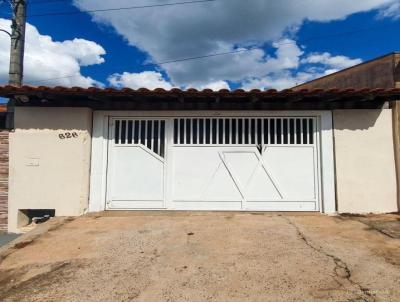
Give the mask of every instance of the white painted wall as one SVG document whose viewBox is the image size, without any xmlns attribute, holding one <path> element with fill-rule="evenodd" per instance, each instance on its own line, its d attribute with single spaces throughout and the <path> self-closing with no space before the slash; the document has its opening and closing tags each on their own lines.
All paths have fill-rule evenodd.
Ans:
<svg viewBox="0 0 400 302">
<path fill-rule="evenodd" d="M 17 217 L 19 209 L 55 209 L 57 216 L 70 216 L 82 215 L 88 206 L 92 116 L 92 110 L 85 108 L 51 108 L 29 107 L 17 107 L 15 111 L 15 132 L 10 133 L 10 164 L 9 187 L 9 232 L 17 232 Z M 60 139 L 59 134 L 76 132 L 78 136 L 74 138 Z"/>
<path fill-rule="evenodd" d="M 9 231 L 17 231 L 17 217 L 18 209 L 56 209 L 56 215 L 80 215 L 85 212 L 88 206 L 92 123 L 92 110 L 85 108 L 57 108 L 17 107 L 15 115 L 16 131 L 10 134 L 10 154 Z M 284 112 L 288 115 L 294 114 L 321 115 L 321 154 L 323 187 L 322 191 L 324 203 L 321 209 L 327 214 L 335 211 L 334 203 L 332 157 L 332 119 L 334 125 L 338 211 L 343 212 L 361 213 L 370 212 L 391 212 L 397 210 L 395 169 L 392 130 L 392 117 L 391 110 L 335 110 L 332 118 L 330 112 Z M 108 116 L 144 116 L 143 112 L 100 112 L 95 112 L 95 126 L 93 135 L 91 211 L 100 211 L 104 209 L 105 191 L 105 165 L 107 157 L 107 126 Z M 76 131 L 78 138 L 60 139 L 59 134 Z M 235 112 L 230 115 L 245 116 L 255 114 L 254 112 Z M 163 112 L 164 117 L 175 116 L 177 112 Z M 222 113 L 204 112 L 205 115 L 216 116 Z M 185 116 L 195 115 L 195 112 L 180 112 Z M 266 116 L 283 113 L 265 112 Z M 149 112 L 148 116 L 161 114 L 157 112 Z"/>
<path fill-rule="evenodd" d="M 335 146 L 337 191 L 338 211 L 342 213 L 378 213 L 393 212 L 398 210 L 396 192 L 397 194 L 392 125 L 392 113 L 390 109 L 376 110 L 365 110 L 334 110 L 333 117 Z"/>
</svg>

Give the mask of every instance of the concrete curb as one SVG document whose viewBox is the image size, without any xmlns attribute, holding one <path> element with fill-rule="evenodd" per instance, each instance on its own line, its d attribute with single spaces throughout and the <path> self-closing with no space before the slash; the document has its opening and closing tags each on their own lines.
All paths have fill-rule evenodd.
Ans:
<svg viewBox="0 0 400 302">
<path fill-rule="evenodd" d="M 44 223 L 39 225 L 32 230 L 22 235 L 0 248 L 0 264 L 6 258 L 13 253 L 26 246 L 32 243 L 45 233 L 56 230 L 63 225 L 74 220 L 74 217 L 55 217 Z"/>
</svg>

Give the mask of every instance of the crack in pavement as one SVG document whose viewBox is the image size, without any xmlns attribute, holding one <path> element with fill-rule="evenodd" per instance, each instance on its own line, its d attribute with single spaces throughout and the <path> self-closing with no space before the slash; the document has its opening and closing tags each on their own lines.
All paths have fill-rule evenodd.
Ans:
<svg viewBox="0 0 400 302">
<path fill-rule="evenodd" d="M 343 260 L 336 256 L 328 253 L 321 248 L 315 247 L 309 240 L 305 235 L 294 222 L 285 216 L 279 215 L 281 217 L 295 229 L 299 238 L 309 247 L 315 251 L 333 260 L 335 264 L 334 272 L 336 277 L 347 280 L 350 284 L 357 287 L 362 294 L 359 298 L 363 301 L 368 302 L 376 301 L 374 295 L 370 293 L 370 289 L 364 287 L 360 284 L 351 279 L 352 274 L 350 269 L 346 263 Z M 345 286 L 335 278 L 334 278 L 340 285 L 343 289 Z"/>
</svg>

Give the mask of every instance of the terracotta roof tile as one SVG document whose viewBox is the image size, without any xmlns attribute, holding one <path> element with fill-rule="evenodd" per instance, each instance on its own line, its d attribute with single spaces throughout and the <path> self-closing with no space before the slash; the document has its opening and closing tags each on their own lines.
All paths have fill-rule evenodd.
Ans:
<svg viewBox="0 0 400 302">
<path fill-rule="evenodd" d="M 268 97 L 292 95 L 297 97 L 306 96 L 322 97 L 328 94 L 332 94 L 344 97 L 355 95 L 370 95 L 379 96 L 383 95 L 400 98 L 400 88 L 388 89 L 372 89 L 368 88 L 358 89 L 351 88 L 341 89 L 334 88 L 328 89 L 298 89 L 300 90 L 287 89 L 280 91 L 274 89 L 264 90 L 254 89 L 250 91 L 246 91 L 242 89 L 237 89 L 233 91 L 222 89 L 218 91 L 214 91 L 210 89 L 199 90 L 192 88 L 185 90 L 174 88 L 170 90 L 166 90 L 162 88 L 158 88 L 151 90 L 144 88 L 135 89 L 127 88 L 120 89 L 112 88 L 105 88 L 91 87 L 87 88 L 77 87 L 66 87 L 58 86 L 54 87 L 38 86 L 23 86 L 19 88 L 14 86 L 6 85 L 0 87 L 0 96 L 7 97 L 11 97 L 17 95 L 35 95 L 40 93 L 56 95 L 75 95 L 79 96 L 99 94 L 104 95 L 109 94 L 115 96 L 145 95 L 156 96 L 173 96 L 178 94 L 182 95 L 199 96 L 220 95 L 233 97 L 238 96 L 243 97 L 256 95 L 261 97 L 263 96 Z"/>
</svg>

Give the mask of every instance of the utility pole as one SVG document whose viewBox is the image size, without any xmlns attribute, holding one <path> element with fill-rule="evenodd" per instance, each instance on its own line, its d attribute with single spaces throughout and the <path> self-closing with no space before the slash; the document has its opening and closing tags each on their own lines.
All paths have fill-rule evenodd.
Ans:
<svg viewBox="0 0 400 302">
<path fill-rule="evenodd" d="M 12 0 L 13 16 L 11 28 L 12 28 L 11 37 L 10 61 L 9 74 L 9 84 L 20 87 L 22 85 L 23 75 L 23 68 L 24 52 L 25 38 L 26 16 L 26 12 L 27 0 Z"/>
<path fill-rule="evenodd" d="M 12 15 L 13 15 L 11 27 L 12 31 L 10 33 L 5 30 L 1 30 L 6 33 L 10 36 L 11 40 L 10 54 L 9 77 L 9 84 L 14 86 L 21 87 L 23 79 L 23 70 L 24 56 L 25 40 L 26 14 L 27 0 L 9 0 L 12 7 Z M 6 129 L 14 129 L 14 123 L 15 99 L 9 99 L 7 106 Z"/>
</svg>

